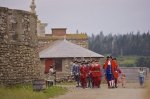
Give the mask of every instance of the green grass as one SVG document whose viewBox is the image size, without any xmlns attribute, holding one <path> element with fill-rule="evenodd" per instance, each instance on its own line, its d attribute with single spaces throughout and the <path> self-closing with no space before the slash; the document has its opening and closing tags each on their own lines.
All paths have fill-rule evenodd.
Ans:
<svg viewBox="0 0 150 99">
<path fill-rule="evenodd" d="M 50 97 L 54 97 L 56 96 L 65 94 L 67 91 L 67 89 L 65 88 L 56 86 L 50 87 L 47 89 L 43 91 L 37 92 L 33 91 L 32 87 L 30 86 L 23 86 L 19 87 L 21 86 L 17 87 L 19 86 L 15 87 L 9 88 L 4 87 L 0 87 L 0 99 L 49 99 Z"/>
<path fill-rule="evenodd" d="M 117 57 L 117 60 L 120 66 L 136 66 L 136 62 L 139 57 L 140 56 L 124 56 L 120 57 Z"/>
</svg>

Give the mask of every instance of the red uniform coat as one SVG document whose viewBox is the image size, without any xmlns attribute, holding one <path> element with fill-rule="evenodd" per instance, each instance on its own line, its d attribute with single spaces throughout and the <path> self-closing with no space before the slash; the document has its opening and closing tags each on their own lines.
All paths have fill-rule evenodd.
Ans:
<svg viewBox="0 0 150 99">
<path fill-rule="evenodd" d="M 80 76 L 81 84 L 82 88 L 86 88 L 87 84 L 87 81 L 86 80 L 88 71 L 87 66 L 84 66 L 84 65 L 80 67 Z"/>
<path fill-rule="evenodd" d="M 95 76 L 96 76 L 100 77 L 101 75 L 101 73 L 100 66 L 101 68 L 100 64 L 95 64 Z"/>
<path fill-rule="evenodd" d="M 92 82 L 93 80 L 92 85 L 94 87 L 99 87 L 100 86 L 101 76 L 100 65 L 98 64 L 94 64 L 92 67 Z"/>
<path fill-rule="evenodd" d="M 118 66 L 117 62 L 115 60 L 111 60 L 111 66 L 112 72 L 113 74 L 115 70 Z M 103 66 L 103 70 L 104 68 L 106 71 L 108 64 L 108 60 L 106 60 Z"/>
<path fill-rule="evenodd" d="M 116 80 L 119 76 L 119 75 L 118 71 L 114 71 L 114 77 Z"/>
<path fill-rule="evenodd" d="M 90 68 L 90 70 L 92 78 L 96 76 L 95 73 L 95 69 L 96 71 L 95 65 L 92 64 Z"/>
<path fill-rule="evenodd" d="M 80 74 L 81 78 L 86 78 L 88 71 L 87 67 L 85 66 L 81 66 L 80 69 Z"/>
</svg>

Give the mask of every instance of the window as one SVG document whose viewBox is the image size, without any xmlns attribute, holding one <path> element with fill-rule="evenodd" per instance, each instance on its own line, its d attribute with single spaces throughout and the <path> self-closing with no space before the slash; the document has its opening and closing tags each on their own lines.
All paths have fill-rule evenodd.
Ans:
<svg viewBox="0 0 150 99">
<path fill-rule="evenodd" d="M 55 70 L 58 71 L 62 71 L 62 59 L 58 58 L 59 59 L 55 59 Z"/>
</svg>

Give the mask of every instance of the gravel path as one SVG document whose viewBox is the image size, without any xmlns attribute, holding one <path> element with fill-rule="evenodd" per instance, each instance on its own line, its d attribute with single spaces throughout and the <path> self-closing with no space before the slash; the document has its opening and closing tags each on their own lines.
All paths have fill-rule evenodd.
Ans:
<svg viewBox="0 0 150 99">
<path fill-rule="evenodd" d="M 139 88 L 138 86 L 140 85 L 136 84 L 130 84 L 132 83 L 128 84 L 127 84 L 126 88 L 122 88 L 120 87 L 116 89 L 117 88 L 113 89 L 109 89 L 108 90 L 107 85 L 104 84 L 100 87 L 102 88 L 92 88 L 94 89 L 88 88 L 84 89 L 80 88 L 77 88 L 73 86 L 64 86 L 66 87 L 70 90 L 69 91 L 67 94 L 59 96 L 55 98 L 52 99 L 143 99 L 143 94 L 145 93 L 145 89 L 143 88 Z"/>
</svg>

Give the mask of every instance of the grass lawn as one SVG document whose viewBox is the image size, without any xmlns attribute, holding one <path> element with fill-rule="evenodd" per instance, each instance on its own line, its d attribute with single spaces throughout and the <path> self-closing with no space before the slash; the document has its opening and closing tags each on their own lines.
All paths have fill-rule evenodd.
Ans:
<svg viewBox="0 0 150 99">
<path fill-rule="evenodd" d="M 43 91 L 37 92 L 33 91 L 32 87 L 30 86 L 20 86 L 18 87 L 8 88 L 4 87 L 0 87 L 0 99 L 49 99 L 50 97 L 54 97 L 56 96 L 65 94 L 67 91 L 67 89 L 62 87 L 54 86 L 50 87 L 47 89 Z"/>
<path fill-rule="evenodd" d="M 140 56 L 121 56 L 123 57 L 119 56 L 121 57 L 117 57 L 117 60 L 120 66 L 136 66 L 136 62 L 139 57 Z"/>
</svg>

